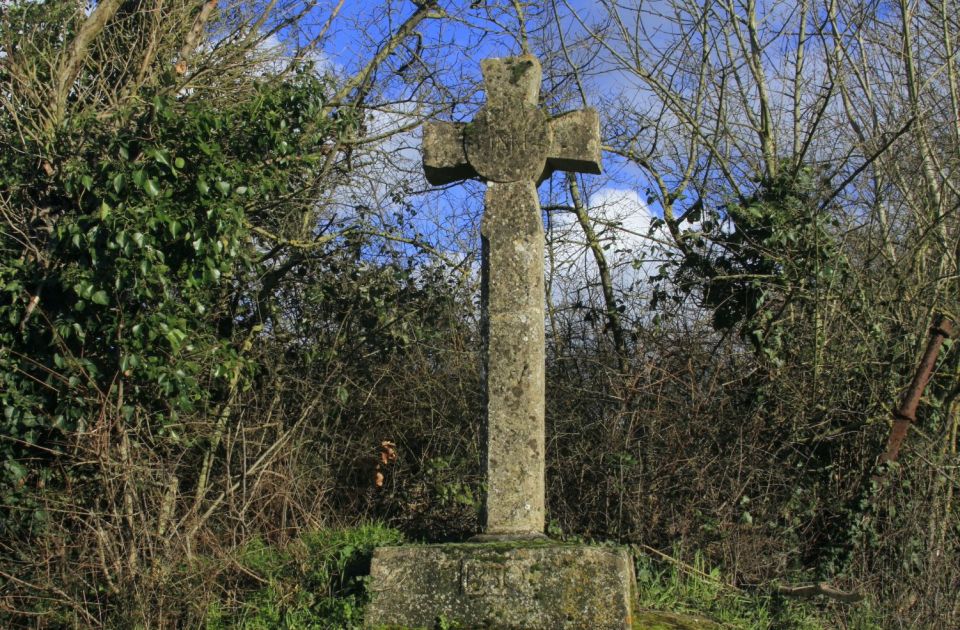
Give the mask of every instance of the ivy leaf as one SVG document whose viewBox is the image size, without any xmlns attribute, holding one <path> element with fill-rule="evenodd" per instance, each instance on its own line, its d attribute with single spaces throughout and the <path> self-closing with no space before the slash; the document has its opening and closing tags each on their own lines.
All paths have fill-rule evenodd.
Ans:
<svg viewBox="0 0 960 630">
<path fill-rule="evenodd" d="M 89 283 L 85 281 L 77 282 L 73 287 L 74 292 L 80 297 L 87 299 L 92 294 L 93 288 Z"/>
<path fill-rule="evenodd" d="M 98 290 L 92 295 L 91 299 L 95 304 L 104 305 L 109 304 L 109 298 L 106 292 L 102 290 Z"/>
<path fill-rule="evenodd" d="M 144 184 L 144 189 L 150 197 L 156 197 L 160 192 L 159 188 L 156 183 L 153 179 L 147 179 Z"/>
<path fill-rule="evenodd" d="M 174 350 L 177 351 L 187 336 L 183 331 L 175 328 L 172 328 L 164 335 Z"/>
<path fill-rule="evenodd" d="M 149 153 L 156 161 L 168 167 L 170 166 L 168 159 L 164 153 L 156 149 L 150 149 Z"/>
<path fill-rule="evenodd" d="M 26 468 L 17 462 L 8 460 L 5 465 L 14 481 L 14 482 L 18 482 L 27 476 L 28 472 Z"/>
</svg>

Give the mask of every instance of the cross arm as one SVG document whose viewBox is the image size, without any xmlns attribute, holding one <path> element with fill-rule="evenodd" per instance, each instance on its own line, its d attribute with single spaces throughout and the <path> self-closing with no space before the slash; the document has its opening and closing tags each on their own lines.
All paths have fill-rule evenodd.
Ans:
<svg viewBox="0 0 960 630">
<path fill-rule="evenodd" d="M 423 158 L 423 167 L 427 181 L 433 185 L 441 185 L 477 176 L 476 172 L 468 161 L 464 146 L 464 133 L 465 123 L 429 122 L 424 124 L 422 148 Z"/>
<path fill-rule="evenodd" d="M 544 178 L 548 177 L 553 171 L 561 170 L 595 174 L 601 174 L 600 136 L 599 117 L 597 111 L 591 108 L 563 113 L 549 121 L 552 139 Z"/>
</svg>

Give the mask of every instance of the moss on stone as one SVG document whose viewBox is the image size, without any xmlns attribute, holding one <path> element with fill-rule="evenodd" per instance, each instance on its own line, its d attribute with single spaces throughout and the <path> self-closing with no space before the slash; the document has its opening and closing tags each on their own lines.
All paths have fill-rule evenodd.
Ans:
<svg viewBox="0 0 960 630">
<path fill-rule="evenodd" d="M 523 76 L 534 63 L 528 59 L 522 59 L 514 62 L 511 66 L 511 73 L 510 82 L 515 85 L 516 85 Z"/>
</svg>

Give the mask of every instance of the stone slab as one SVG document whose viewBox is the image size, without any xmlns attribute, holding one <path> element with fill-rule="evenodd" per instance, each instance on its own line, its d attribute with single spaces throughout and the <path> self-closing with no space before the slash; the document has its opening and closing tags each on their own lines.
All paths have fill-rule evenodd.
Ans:
<svg viewBox="0 0 960 630">
<path fill-rule="evenodd" d="M 558 170 L 597 174 L 601 174 L 601 151 L 599 115 L 596 110 L 589 108 L 581 110 L 571 111 L 560 115 L 549 121 L 551 146 L 549 151 L 548 162 L 551 170 Z"/>
<path fill-rule="evenodd" d="M 525 629 L 588 628 L 600 630 L 630 628 L 634 580 L 631 556 L 625 548 L 544 543 L 469 543 L 377 548 L 372 559 L 370 584 L 371 600 L 366 609 L 365 622 L 368 628 L 434 628 L 441 620 L 460 628 Z"/>
</svg>

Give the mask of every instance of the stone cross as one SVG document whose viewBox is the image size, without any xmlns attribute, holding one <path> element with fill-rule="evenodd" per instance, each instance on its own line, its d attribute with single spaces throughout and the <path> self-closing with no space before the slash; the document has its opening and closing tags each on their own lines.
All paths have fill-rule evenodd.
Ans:
<svg viewBox="0 0 960 630">
<path fill-rule="evenodd" d="M 538 105 L 542 68 L 533 56 L 486 59 L 481 63 L 487 102 L 471 123 L 427 123 L 423 130 L 423 163 L 427 180 L 435 186 L 475 177 L 487 183 L 482 229 L 482 307 L 486 344 L 486 415 L 484 464 L 487 484 L 481 541 L 541 537 L 545 530 L 544 325 L 544 233 L 536 186 L 555 170 L 600 173 L 599 116 L 593 109 L 574 110 L 549 120 Z"/>
</svg>

